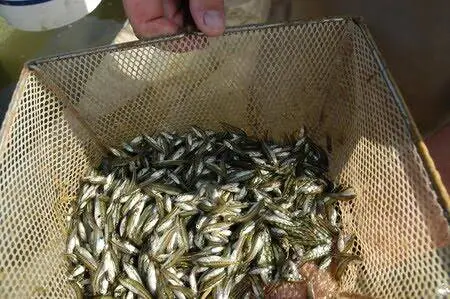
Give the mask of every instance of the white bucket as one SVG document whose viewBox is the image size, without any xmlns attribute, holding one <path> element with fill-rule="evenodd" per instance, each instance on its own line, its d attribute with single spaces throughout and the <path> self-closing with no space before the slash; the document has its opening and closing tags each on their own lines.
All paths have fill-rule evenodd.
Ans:
<svg viewBox="0 0 450 299">
<path fill-rule="evenodd" d="M 0 0 L 0 16 L 4 17 L 9 24 L 16 28 L 27 31 L 43 31 L 64 26 L 74 22 L 82 18 L 94 10 L 102 0 Z"/>
</svg>

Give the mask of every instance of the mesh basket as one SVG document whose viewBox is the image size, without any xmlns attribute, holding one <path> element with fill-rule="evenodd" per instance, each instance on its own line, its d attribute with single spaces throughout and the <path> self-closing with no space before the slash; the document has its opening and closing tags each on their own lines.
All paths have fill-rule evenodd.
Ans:
<svg viewBox="0 0 450 299">
<path fill-rule="evenodd" d="M 306 125 L 314 140 L 331 151 L 331 176 L 354 187 L 360 196 L 353 202 L 340 205 L 343 230 L 358 236 L 353 251 L 362 257 L 363 263 L 349 267 L 340 285 L 341 292 L 373 297 L 418 298 L 436 296 L 437 291 L 449 285 L 450 241 L 448 221 L 448 198 L 424 146 L 365 26 L 355 19 L 337 18 L 313 22 L 233 28 L 220 38 L 207 38 L 199 34 L 183 35 L 96 49 L 32 62 L 24 69 L 2 128 L 0 150 L 0 296 L 17 298 L 48 297 L 62 298 L 76 296 L 67 281 L 64 254 L 66 234 L 65 219 L 69 202 L 75 199 L 80 177 L 101 160 L 105 146 L 116 145 L 143 132 L 150 133 L 166 130 L 185 131 L 191 124 L 218 129 L 220 120 L 242 127 L 252 134 L 280 138 Z"/>
</svg>

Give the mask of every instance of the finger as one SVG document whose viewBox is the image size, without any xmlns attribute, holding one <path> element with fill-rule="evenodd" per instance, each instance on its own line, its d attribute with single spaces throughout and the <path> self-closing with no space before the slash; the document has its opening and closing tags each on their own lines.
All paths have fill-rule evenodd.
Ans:
<svg viewBox="0 0 450 299">
<path fill-rule="evenodd" d="M 135 33 L 139 37 L 152 37 L 156 36 L 176 33 L 179 29 L 180 25 L 176 23 L 182 18 L 179 12 L 176 11 L 176 1 L 172 0 L 123 0 L 124 9 L 129 19 Z"/>
<path fill-rule="evenodd" d="M 163 0 L 164 14 L 165 17 L 180 28 L 184 27 L 183 26 L 183 13 L 180 8 L 180 6 L 181 0 Z"/>
<path fill-rule="evenodd" d="M 216 36 L 221 35 L 225 29 L 224 0 L 190 0 L 190 10 L 193 18 L 199 30 L 210 36 Z"/>
</svg>

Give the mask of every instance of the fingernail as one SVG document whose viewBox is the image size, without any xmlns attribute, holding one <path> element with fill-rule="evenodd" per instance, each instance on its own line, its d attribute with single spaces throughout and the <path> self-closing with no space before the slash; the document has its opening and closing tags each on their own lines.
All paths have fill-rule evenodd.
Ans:
<svg viewBox="0 0 450 299">
<path fill-rule="evenodd" d="M 223 30 L 225 25 L 224 24 L 224 18 L 223 13 L 213 10 L 209 10 L 211 11 L 206 11 L 204 14 L 204 22 L 206 26 L 213 30 Z"/>
</svg>

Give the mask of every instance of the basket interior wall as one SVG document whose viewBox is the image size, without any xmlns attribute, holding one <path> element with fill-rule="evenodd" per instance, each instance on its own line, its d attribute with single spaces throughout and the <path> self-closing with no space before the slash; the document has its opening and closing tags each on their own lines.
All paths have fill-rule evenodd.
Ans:
<svg viewBox="0 0 450 299">
<path fill-rule="evenodd" d="M 364 259 L 361 264 L 350 267 L 342 284 L 342 290 L 377 297 L 429 297 L 446 280 L 449 269 L 448 227 L 412 139 L 406 122 L 382 75 L 381 70 L 360 27 L 351 21 L 336 20 L 230 33 L 221 38 L 208 40 L 202 36 L 93 52 L 39 64 L 35 74 L 25 72 L 4 126 L 1 152 L 0 211 L 2 215 L 0 230 L 5 236 L 0 244 L 1 294 L 42 296 L 67 297 L 72 293 L 65 280 L 63 253 L 65 241 L 64 215 L 68 202 L 74 198 L 80 178 L 88 168 L 98 162 L 101 152 L 67 106 L 69 102 L 100 142 L 106 145 L 116 145 L 141 133 L 150 133 L 162 130 L 185 130 L 192 124 L 219 129 L 219 121 L 226 121 L 259 136 L 272 136 L 280 139 L 306 125 L 316 141 L 331 149 L 331 174 L 342 182 L 350 184 L 357 189 L 359 196 L 354 203 L 341 206 L 344 231 L 357 234 L 357 242 L 353 249 Z"/>
<path fill-rule="evenodd" d="M 332 137 L 334 150 L 332 157 L 332 174 L 342 182 L 350 184 L 358 190 L 358 200 L 340 206 L 343 216 L 343 226 L 345 231 L 356 234 L 357 240 L 353 250 L 364 259 L 362 264 L 351 267 L 344 279 L 342 289 L 359 294 L 363 294 L 382 298 L 420 298 L 436 296 L 436 290 L 448 284 L 450 253 L 448 224 L 438 203 L 430 181 L 416 148 L 405 116 L 393 95 L 374 55 L 374 51 L 360 27 L 351 22 L 339 48 L 325 103 L 326 111 L 320 121 L 321 135 L 326 134 Z"/>
<path fill-rule="evenodd" d="M 0 298 L 62 298 L 74 295 L 66 280 L 66 267 L 64 253 L 66 233 L 65 218 L 70 201 L 74 200 L 80 175 L 88 170 L 90 165 L 89 157 L 98 159 L 99 150 L 89 137 L 80 132 L 75 135 L 68 123 L 63 105 L 43 85 L 36 76 L 26 70 L 18 86 L 2 128 L 2 136 L 0 147 Z"/>
</svg>

